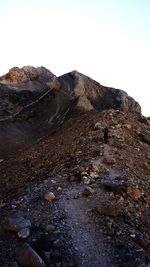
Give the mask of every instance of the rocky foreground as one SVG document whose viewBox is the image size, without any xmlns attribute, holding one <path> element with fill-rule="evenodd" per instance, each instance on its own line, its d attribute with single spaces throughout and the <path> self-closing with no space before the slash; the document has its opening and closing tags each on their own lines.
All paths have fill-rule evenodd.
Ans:
<svg viewBox="0 0 150 267">
<path fill-rule="evenodd" d="M 94 111 L 71 118 L 49 136 L 26 150 L 5 159 L 1 159 L 1 178 L 0 182 L 1 200 L 1 235 L 0 266 L 100 266 L 129 266 L 148 267 L 150 263 L 150 234 L 149 230 L 150 220 L 150 199 L 149 195 L 150 179 L 150 125 L 149 120 L 139 114 L 126 113 L 118 109 L 99 112 Z M 108 144 L 103 144 L 102 128 L 107 125 L 111 130 Z M 14 261 L 14 265 L 8 265 Z"/>
<path fill-rule="evenodd" d="M 65 75 L 57 77 L 44 68 L 23 67 L 22 69 L 14 68 L 7 74 L 0 78 L 0 139 L 1 143 L 0 164 L 0 267 L 107 267 L 150 267 L 150 261 L 150 169 L 150 120 L 141 115 L 141 109 L 138 103 L 123 91 L 105 87 L 99 84 L 88 77 L 75 71 Z M 107 126 L 110 130 L 108 144 L 104 144 L 102 129 Z"/>
</svg>

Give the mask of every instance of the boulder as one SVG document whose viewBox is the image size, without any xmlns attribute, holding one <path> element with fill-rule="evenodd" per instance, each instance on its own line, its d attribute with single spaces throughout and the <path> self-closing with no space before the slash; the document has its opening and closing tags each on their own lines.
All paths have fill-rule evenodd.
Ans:
<svg viewBox="0 0 150 267">
<path fill-rule="evenodd" d="M 116 109 L 120 108 L 125 111 L 130 112 L 134 112 L 141 113 L 141 108 L 139 104 L 132 98 L 128 96 L 126 92 L 122 90 L 103 86 L 97 82 L 87 76 L 80 73 L 76 71 L 71 72 L 63 75 L 59 77 L 58 76 L 59 82 L 60 82 L 63 89 L 68 94 L 78 98 L 77 107 L 79 101 L 80 105 L 80 109 L 81 108 L 86 111 L 90 110 L 89 109 L 89 105 L 86 105 L 86 102 L 90 102 L 92 107 L 97 110 L 101 110 L 114 108 Z M 82 98 L 82 100 L 84 96 L 84 101 L 79 100 Z"/>
<path fill-rule="evenodd" d="M 23 267 L 44 267 L 46 266 L 44 262 L 41 258 L 31 247 L 28 243 L 26 243 L 24 244 L 20 247 L 17 249 L 16 254 L 16 259 L 19 265 Z"/>
</svg>

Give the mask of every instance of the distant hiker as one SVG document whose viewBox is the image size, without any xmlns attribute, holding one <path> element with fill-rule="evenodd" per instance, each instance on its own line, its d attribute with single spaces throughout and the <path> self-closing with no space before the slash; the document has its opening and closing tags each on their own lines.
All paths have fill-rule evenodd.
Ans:
<svg viewBox="0 0 150 267">
<path fill-rule="evenodd" d="M 106 127 L 103 129 L 104 137 L 104 143 L 106 143 L 107 145 L 108 139 L 108 135 L 109 131 L 108 127 Z"/>
</svg>

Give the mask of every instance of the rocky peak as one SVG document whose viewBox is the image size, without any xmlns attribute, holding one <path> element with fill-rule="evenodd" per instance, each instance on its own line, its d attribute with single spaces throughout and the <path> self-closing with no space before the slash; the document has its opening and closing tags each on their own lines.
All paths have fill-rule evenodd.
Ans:
<svg viewBox="0 0 150 267">
<path fill-rule="evenodd" d="M 102 110 L 113 108 L 120 108 L 125 111 L 128 112 L 136 112 L 141 113 L 141 108 L 139 104 L 123 90 L 113 88 L 104 86 L 100 84 L 94 80 L 85 75 L 82 74 L 76 71 L 74 71 L 67 74 L 63 75 L 58 78 L 64 91 L 71 96 L 78 97 L 78 100 L 77 107 L 82 110 L 87 111 L 94 109 L 101 111 Z"/>
<path fill-rule="evenodd" d="M 25 66 L 21 68 L 15 67 L 11 68 L 8 73 L 0 78 L 0 83 L 11 84 L 15 84 L 30 81 L 32 81 L 44 78 L 48 80 L 48 79 L 52 79 L 54 78 L 54 74 L 52 74 L 49 70 L 44 67 L 36 67 L 38 68 L 31 66 Z"/>
<path fill-rule="evenodd" d="M 77 115 L 79 110 L 80 113 L 95 110 L 99 112 L 110 109 L 119 109 L 126 112 L 141 113 L 141 108 L 139 104 L 124 91 L 122 90 L 104 86 L 87 76 L 76 71 L 71 72 L 58 77 L 57 77 L 47 69 L 43 67 L 36 68 L 31 66 L 26 66 L 18 69 L 17 67 L 10 69 L 8 73 L 0 78 L 0 128 L 1 126 L 0 142 L 3 143 L 5 149 L 5 143 L 14 143 L 12 144 L 23 142 L 27 143 L 27 139 L 33 142 L 34 140 L 43 136 L 53 127 L 64 122 L 68 113 L 72 117 L 72 112 Z"/>
</svg>

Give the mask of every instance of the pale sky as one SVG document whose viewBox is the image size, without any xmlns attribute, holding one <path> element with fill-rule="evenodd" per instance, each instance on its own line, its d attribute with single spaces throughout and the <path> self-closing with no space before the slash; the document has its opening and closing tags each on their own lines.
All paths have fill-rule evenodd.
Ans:
<svg viewBox="0 0 150 267">
<path fill-rule="evenodd" d="M 124 90 L 138 101 L 142 107 L 142 113 L 146 116 L 150 116 L 150 48 L 150 0 L 0 0 L 0 68 L 0 75 L 7 73 L 10 68 L 16 66 L 21 67 L 26 65 L 39 66 L 45 66 L 53 73 L 58 76 L 73 70 L 77 70 L 82 73 L 89 76 L 104 85 Z"/>
</svg>

